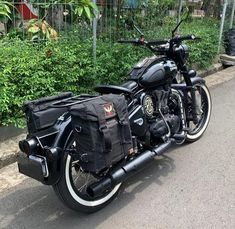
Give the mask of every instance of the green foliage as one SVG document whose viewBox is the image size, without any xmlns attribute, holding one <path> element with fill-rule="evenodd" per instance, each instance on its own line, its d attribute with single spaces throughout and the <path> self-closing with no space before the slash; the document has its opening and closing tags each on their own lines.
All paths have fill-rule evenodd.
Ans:
<svg viewBox="0 0 235 229">
<path fill-rule="evenodd" d="M 211 19 L 196 19 L 183 23 L 179 32 L 182 36 L 192 34 L 203 39 L 200 41 L 187 41 L 185 42 L 189 47 L 190 55 L 189 61 L 189 65 L 194 68 L 199 69 L 204 69 L 209 67 L 213 62 L 217 54 L 219 35 L 219 24 L 217 20 Z M 165 21 L 164 26 L 159 27 L 159 26 L 154 27 L 151 31 L 149 30 L 145 31 L 146 39 L 152 40 L 156 39 L 167 38 L 166 39 L 171 37 L 171 32 L 172 28 L 176 25 L 167 17 L 161 20 Z"/>
<path fill-rule="evenodd" d="M 11 20 L 11 10 L 12 4 L 6 1 L 4 1 L 0 0 L 0 20 L 1 22 L 5 22 L 6 17 L 7 18 Z"/>
<path fill-rule="evenodd" d="M 36 19 L 31 19 L 28 24 L 28 26 L 27 31 L 29 36 L 32 41 L 39 41 L 45 39 L 52 41 L 53 40 L 57 40 L 58 38 L 57 32 L 44 20 Z"/>
<path fill-rule="evenodd" d="M 62 39 L 55 42 L 50 42 L 36 45 L 31 42 L 7 39 L 0 40 L 0 123 L 5 125 L 13 123 L 22 126 L 23 122 L 21 107 L 24 101 L 55 94 L 61 91 L 71 91 L 76 94 L 83 93 L 91 93 L 94 85 L 101 84 L 118 84 L 125 80 L 127 74 L 131 67 L 141 58 L 153 55 L 148 50 L 140 47 L 134 47 L 130 45 L 116 44 L 107 39 L 101 38 L 97 41 L 97 62 L 94 68 L 92 53 L 92 39 L 79 40 L 77 36 L 70 35 L 70 39 Z M 182 35 L 193 34 L 203 38 L 201 42 L 186 42 L 190 47 L 190 56 L 189 63 L 199 68 L 207 68 L 212 62 L 216 55 L 218 36 L 218 26 L 216 22 L 212 20 L 196 20 L 183 25 L 180 31 Z M 169 26 L 161 27 L 157 27 L 146 35 L 146 39 L 152 39 L 169 38 L 171 34 L 172 22 L 170 21 Z"/>
<path fill-rule="evenodd" d="M 74 13 L 80 17 L 81 18 L 87 20 L 85 19 L 91 20 L 94 16 L 95 18 L 95 13 L 96 11 L 97 13 L 98 9 L 95 3 L 94 3 L 89 0 L 47 0 L 43 1 L 45 2 L 38 3 L 38 0 L 31 0 L 31 3 L 35 4 L 41 8 L 42 9 L 48 9 L 54 5 L 59 4 L 64 4 L 64 6 L 69 6 L 64 13 L 68 14 L 72 12 L 70 12 L 71 6 L 73 6 Z"/>
<path fill-rule="evenodd" d="M 152 55 L 149 51 L 143 48 L 139 47 L 134 47 L 130 45 L 126 45 L 114 43 L 114 44 L 103 42 L 105 41 L 99 41 L 98 44 L 97 57 L 96 72 L 98 83 L 105 84 L 109 83 L 112 84 L 117 84 L 125 80 L 128 72 L 134 64 L 142 58 Z"/>
<path fill-rule="evenodd" d="M 80 17 L 86 18 L 90 20 L 94 17 L 95 17 L 95 12 L 98 12 L 98 9 L 95 3 L 94 3 L 89 0 L 73 0 L 69 3 L 74 3 L 75 5 L 75 11 L 74 9 L 75 14 L 79 16 Z"/>
<path fill-rule="evenodd" d="M 149 0 L 147 6 L 148 18 L 151 19 L 152 19 L 154 16 L 157 21 L 160 21 L 162 17 L 166 16 L 168 13 L 169 8 L 173 7 L 176 3 L 175 0 L 163 0 L 165 1 L 157 0 Z"/>
<path fill-rule="evenodd" d="M 183 25 L 180 31 L 181 34 L 193 34 L 197 36 L 195 37 L 200 37 L 202 40 L 198 42 L 187 42 L 190 48 L 190 55 L 189 64 L 193 67 L 199 69 L 205 69 L 209 67 L 213 62 L 215 58 L 217 55 L 218 48 L 219 34 L 219 22 L 213 19 L 198 19 Z"/>
<path fill-rule="evenodd" d="M 10 40 L 4 39 L 0 41 L 0 124 L 7 125 L 12 123 L 18 126 L 22 126 L 23 122 L 21 107 L 24 101 L 38 98 L 54 94 L 61 91 L 71 91 L 76 94 L 83 93 L 87 93 L 92 91 L 93 86 L 100 83 L 118 83 L 124 79 L 127 72 L 130 68 L 143 54 L 143 50 L 139 49 L 133 50 L 132 46 L 126 47 L 121 45 L 115 44 L 111 46 L 109 42 L 98 41 L 97 60 L 97 64 L 94 68 L 92 54 L 92 40 L 87 40 L 81 41 L 74 37 L 70 40 L 62 40 L 59 42 L 53 42 L 40 46 L 36 46 L 31 42 L 16 40 Z"/>
<path fill-rule="evenodd" d="M 30 44 L 25 42 L 19 41 L 15 41 L 14 43 L 10 43 L 10 41 L 3 40 L 0 44 L 1 53 L 0 54 L 0 116 L 1 124 L 6 124 L 13 123 L 20 126 L 22 120 L 18 118 L 23 115 L 20 112 L 22 104 L 25 100 L 29 100 L 38 97 L 44 96 L 50 92 L 53 93 L 54 91 L 53 86 L 53 79 L 51 79 L 50 74 L 43 66 L 44 63 L 38 64 L 46 55 Z"/>
</svg>

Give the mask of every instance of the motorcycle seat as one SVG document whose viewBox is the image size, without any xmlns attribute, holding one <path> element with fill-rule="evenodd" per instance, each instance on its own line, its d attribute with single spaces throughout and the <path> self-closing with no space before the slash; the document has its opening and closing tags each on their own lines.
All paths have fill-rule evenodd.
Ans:
<svg viewBox="0 0 235 229">
<path fill-rule="evenodd" d="M 138 86 L 137 82 L 133 81 L 128 81 L 124 83 L 121 85 L 121 86 L 130 90 L 133 92 L 138 88 Z"/>
<path fill-rule="evenodd" d="M 99 85 L 94 88 L 95 91 L 100 93 L 103 94 L 110 94 L 108 93 L 117 94 L 123 94 L 121 93 L 127 94 L 131 94 L 137 89 L 138 85 L 136 82 L 132 81 L 127 81 L 127 82 L 121 85 L 122 86 L 110 85 Z"/>
</svg>

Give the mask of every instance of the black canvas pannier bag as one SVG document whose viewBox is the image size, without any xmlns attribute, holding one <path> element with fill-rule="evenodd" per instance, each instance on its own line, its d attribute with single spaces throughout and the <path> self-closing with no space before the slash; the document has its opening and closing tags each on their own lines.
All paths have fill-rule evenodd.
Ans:
<svg viewBox="0 0 235 229">
<path fill-rule="evenodd" d="M 76 142 L 76 152 L 81 166 L 85 171 L 92 172 L 98 172 L 123 159 L 132 149 L 132 141 L 128 115 L 126 102 L 124 96 L 110 94 L 108 95 L 104 95 L 83 103 L 73 106 L 70 111 L 71 115 L 74 134 Z"/>
<path fill-rule="evenodd" d="M 28 101 L 24 103 L 23 107 L 23 111 L 25 112 L 27 123 L 28 130 L 29 134 L 35 133 L 36 132 L 42 129 L 47 128 L 53 125 L 60 116 L 64 113 L 68 111 L 68 107 L 50 107 L 53 103 L 61 101 L 61 100 L 69 98 L 73 96 L 74 95 L 70 92 L 65 92 L 54 96 L 46 97 L 36 100 Z"/>
</svg>

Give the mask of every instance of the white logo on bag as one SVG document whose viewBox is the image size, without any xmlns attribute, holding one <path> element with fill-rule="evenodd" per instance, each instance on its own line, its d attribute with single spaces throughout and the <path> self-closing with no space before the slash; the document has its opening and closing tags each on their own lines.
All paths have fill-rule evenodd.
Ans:
<svg viewBox="0 0 235 229">
<path fill-rule="evenodd" d="M 105 112 L 105 116 L 108 117 L 113 116 L 115 114 L 115 110 L 114 109 L 113 104 L 109 103 L 106 104 L 105 105 L 104 103 L 103 108 Z"/>
</svg>

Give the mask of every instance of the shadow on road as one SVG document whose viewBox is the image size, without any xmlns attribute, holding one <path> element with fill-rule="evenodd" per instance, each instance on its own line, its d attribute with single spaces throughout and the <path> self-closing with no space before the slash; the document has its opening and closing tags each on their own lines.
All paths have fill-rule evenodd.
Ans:
<svg viewBox="0 0 235 229">
<path fill-rule="evenodd" d="M 27 179 L 24 183 L 19 185 L 15 188 L 17 190 L 9 190 L 9 194 L 0 199 L 1 204 L 0 209 L 0 222 L 1 228 L 65 228 L 65 226 L 69 228 L 77 227 L 82 228 L 93 228 L 97 226 L 130 203 L 135 198 L 136 194 L 142 191 L 154 182 L 159 185 L 163 185 L 159 178 L 164 177 L 171 173 L 175 168 L 173 159 L 167 156 L 165 156 L 160 159 L 155 160 L 140 172 L 126 181 L 122 187 L 117 199 L 100 211 L 94 214 L 90 214 L 88 215 L 72 211 L 61 204 L 57 198 L 53 190 L 34 181 Z"/>
</svg>

